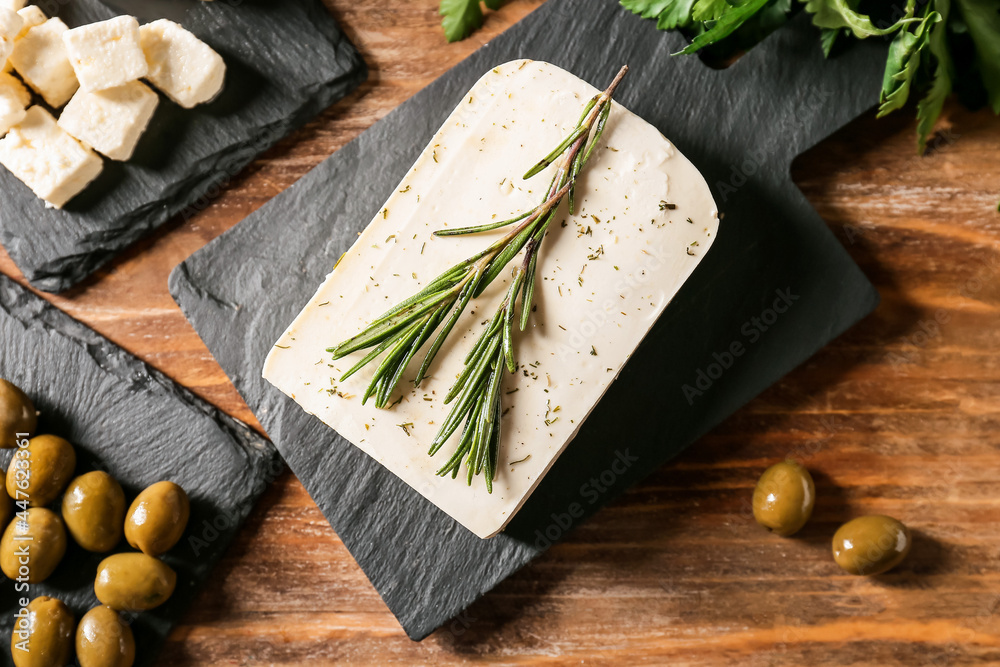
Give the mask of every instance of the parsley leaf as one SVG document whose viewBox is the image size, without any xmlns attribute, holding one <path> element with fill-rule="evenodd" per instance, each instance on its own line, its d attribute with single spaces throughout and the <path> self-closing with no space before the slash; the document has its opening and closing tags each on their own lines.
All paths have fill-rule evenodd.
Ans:
<svg viewBox="0 0 1000 667">
<path fill-rule="evenodd" d="M 821 28 L 821 45 L 824 55 L 824 57 L 829 58 L 834 45 L 838 38 L 845 29 L 837 28 Z"/>
<path fill-rule="evenodd" d="M 882 117 L 906 104 L 914 78 L 919 70 L 921 60 L 921 53 L 929 44 L 929 26 L 941 22 L 941 15 L 937 12 L 930 12 L 921 22 L 913 33 L 905 29 L 900 31 L 890 45 L 877 117 Z"/>
<path fill-rule="evenodd" d="M 689 26 L 692 22 L 692 10 L 696 0 L 621 0 L 621 5 L 630 11 L 644 18 L 657 20 L 657 29 L 666 30 Z"/>
<path fill-rule="evenodd" d="M 705 21 L 718 19 L 732 7 L 727 0 L 698 0 L 694 5 L 692 16 L 695 21 Z"/>
<path fill-rule="evenodd" d="M 905 16 L 896 23 L 884 29 L 876 28 L 868 16 L 858 14 L 855 10 L 858 0 L 807 0 L 805 10 L 813 14 L 813 24 L 821 28 L 847 28 L 853 31 L 855 36 L 862 39 L 869 36 L 878 36 L 890 34 L 898 29 L 900 25 L 917 20 L 912 18 L 915 5 L 914 0 L 908 0 Z"/>
<path fill-rule="evenodd" d="M 732 7 L 727 11 L 705 32 L 695 37 L 689 45 L 677 54 L 688 54 L 693 53 L 706 46 L 727 37 L 761 9 L 770 0 L 748 0 L 744 3 Z"/>
<path fill-rule="evenodd" d="M 1000 8 L 995 0 L 956 0 L 956 5 L 965 20 L 969 34 L 975 45 L 977 59 L 983 82 L 987 92 L 990 106 L 996 114 L 1000 114 Z"/>
<path fill-rule="evenodd" d="M 442 17 L 442 25 L 448 42 L 453 42 L 461 40 L 467 37 L 475 30 L 482 26 L 483 15 L 479 0 L 440 0 L 439 12 Z M 490 0 L 494 4 L 498 4 L 496 0 Z"/>
<path fill-rule="evenodd" d="M 922 154 L 926 151 L 927 140 L 942 110 L 945 100 L 952 91 L 952 71 L 953 65 L 947 43 L 946 25 L 950 11 L 950 0 L 936 0 L 935 7 L 943 20 L 931 27 L 928 45 L 928 50 L 935 62 L 933 81 L 924 98 L 919 101 L 917 107 L 917 117 L 918 153 Z"/>
</svg>

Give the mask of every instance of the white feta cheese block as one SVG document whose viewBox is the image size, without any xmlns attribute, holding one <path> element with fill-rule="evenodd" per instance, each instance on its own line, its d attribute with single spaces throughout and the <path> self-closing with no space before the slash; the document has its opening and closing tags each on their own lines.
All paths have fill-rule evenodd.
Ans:
<svg viewBox="0 0 1000 667">
<path fill-rule="evenodd" d="M 434 230 L 508 219 L 539 204 L 552 177 L 554 166 L 526 182 L 521 176 L 572 131 L 585 103 L 597 92 L 591 85 L 550 64 L 523 60 L 504 64 L 489 72 L 470 90 L 359 238 L 271 350 L 262 376 L 474 533 L 485 539 L 503 528 L 536 487 L 714 241 L 719 225 L 717 208 L 707 184 L 696 168 L 652 125 L 615 103 L 604 135 L 579 181 L 576 214 L 571 216 L 564 201 L 538 257 L 535 305 L 528 329 L 514 339 L 519 372 L 504 377 L 502 440 L 493 494 L 488 494 L 481 476 L 467 486 L 464 466 L 458 480 L 435 475 L 455 449 L 458 433 L 432 458 L 426 452 L 450 409 L 442 401 L 462 367 L 462 360 L 503 298 L 509 270 L 469 306 L 436 359 L 429 378 L 414 390 L 412 383 L 422 351 L 397 390 L 400 403 L 385 411 L 360 402 L 374 367 L 368 367 L 343 383 L 338 379 L 368 351 L 359 352 L 334 362 L 325 350 L 353 336 L 390 307 L 420 290 L 445 269 L 481 250 L 508 230 L 459 237 L 434 237 Z M 622 427 L 621 453 L 628 452 L 627 425 Z"/>
<path fill-rule="evenodd" d="M 16 12 L 0 7 L 0 66 L 5 67 L 9 57 L 13 52 L 16 38 L 23 26 L 23 20 Z"/>
<path fill-rule="evenodd" d="M 34 5 L 30 5 L 18 10 L 17 14 L 22 18 L 23 26 L 15 39 L 20 39 L 32 28 L 46 22 L 48 18 L 40 8 Z"/>
<path fill-rule="evenodd" d="M 152 90 L 140 81 L 133 81 L 121 86 L 95 92 L 86 92 L 81 88 L 63 110 L 58 122 L 59 126 L 76 139 L 113 160 L 124 161 L 130 159 L 140 138 L 148 126 L 160 99 Z"/>
<path fill-rule="evenodd" d="M 74 28 L 63 34 L 63 40 L 70 60 L 82 90 L 92 92 L 120 86 L 146 76 L 148 67 L 140 42 L 139 24 L 135 18 L 130 16 L 119 16 L 111 19 Z"/>
<path fill-rule="evenodd" d="M 39 106 L 34 106 L 27 110 L 27 117 L 0 141 L 0 163 L 27 186 L 50 207 L 60 208 L 80 192 L 99 175 L 103 167 L 103 163 L 99 156 L 83 146 L 59 127 L 56 121 L 46 110 Z"/>
<path fill-rule="evenodd" d="M 26 115 L 26 107 L 30 104 L 31 96 L 25 87 L 14 77 L 5 73 L 0 73 L 0 137 L 4 136 L 11 128 L 23 121 Z"/>
<path fill-rule="evenodd" d="M 40 94 L 51 107 L 58 108 L 66 104 L 76 91 L 79 85 L 61 37 L 68 29 L 64 22 L 58 18 L 52 18 L 41 24 L 30 29 L 17 43 L 10 59 L 14 68 L 28 86 Z"/>
<path fill-rule="evenodd" d="M 8 9 L 8 10 L 16 12 L 24 8 L 26 4 L 26 0 L 0 0 L 0 8 Z"/>
<path fill-rule="evenodd" d="M 148 80 L 171 99 L 184 108 L 190 108 L 212 100 L 222 91 L 227 66 L 221 56 L 209 46 L 178 24 L 164 18 L 142 26 L 140 30 L 142 47 L 149 65 Z"/>
</svg>

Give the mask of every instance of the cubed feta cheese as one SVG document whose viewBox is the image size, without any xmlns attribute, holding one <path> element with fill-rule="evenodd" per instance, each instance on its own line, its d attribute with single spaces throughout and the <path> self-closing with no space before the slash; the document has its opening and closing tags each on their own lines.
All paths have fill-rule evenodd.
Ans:
<svg viewBox="0 0 1000 667">
<path fill-rule="evenodd" d="M 38 7 L 34 5 L 28 5 L 16 13 L 23 19 L 23 26 L 15 39 L 21 39 L 31 28 L 45 23 L 48 19 L 44 12 Z"/>
<path fill-rule="evenodd" d="M 25 107 L 18 98 L 17 94 L 14 90 L 7 87 L 0 87 L 0 138 L 4 135 L 14 126 L 23 121 L 26 115 Z"/>
<path fill-rule="evenodd" d="M 188 108 L 210 101 L 218 95 L 224 84 L 226 66 L 221 56 L 205 43 L 176 23 L 162 18 L 140 28 L 142 48 L 149 66 L 148 80 L 180 106 Z"/>
<path fill-rule="evenodd" d="M 159 96 L 142 82 L 133 81 L 121 86 L 91 93 L 83 90 L 78 91 L 62 112 L 58 122 L 59 126 L 75 138 L 113 160 L 124 161 L 130 159 L 141 136 L 148 126 L 159 101 Z"/>
<path fill-rule="evenodd" d="M 72 96 L 78 88 L 78 81 L 68 58 L 62 36 L 68 29 L 64 22 L 58 18 L 53 18 L 40 25 L 33 27 L 18 41 L 10 59 L 14 68 L 25 82 L 43 97 L 48 104 L 54 108 L 62 107 Z"/>
<path fill-rule="evenodd" d="M 80 192 L 99 175 L 103 167 L 103 162 L 96 154 L 84 147 L 59 127 L 55 119 L 42 107 L 34 106 L 27 110 L 27 117 L 0 141 L 0 163 L 16 176 L 51 207 L 60 208 Z"/>
<path fill-rule="evenodd" d="M 8 10 L 16 12 L 24 8 L 26 4 L 26 0 L 0 0 L 0 8 L 8 9 Z"/>
<path fill-rule="evenodd" d="M 137 20 L 130 16 L 119 16 L 112 19 L 75 28 L 63 34 L 64 44 L 82 90 L 92 92 L 120 86 L 146 76 L 148 68 L 140 43 L 139 25 Z"/>
<path fill-rule="evenodd" d="M 27 108 L 31 102 L 31 94 L 19 79 L 7 73 L 0 73 L 0 92 L 12 95 L 23 107 Z"/>
<path fill-rule="evenodd" d="M 19 80 L 7 73 L 0 73 L 0 137 L 6 134 L 10 128 L 22 121 L 26 115 L 25 110 L 31 100 L 31 95 Z"/>
<path fill-rule="evenodd" d="M 0 66 L 5 66 L 8 59 L 14 49 L 15 40 L 23 25 L 23 20 L 16 12 L 0 7 Z"/>
</svg>

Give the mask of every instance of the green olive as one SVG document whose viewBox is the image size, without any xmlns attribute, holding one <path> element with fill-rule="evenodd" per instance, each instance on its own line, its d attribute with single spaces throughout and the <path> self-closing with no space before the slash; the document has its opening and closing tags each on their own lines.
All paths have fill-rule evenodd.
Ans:
<svg viewBox="0 0 1000 667">
<path fill-rule="evenodd" d="M 76 657 L 81 667 L 131 667 L 135 659 L 135 641 L 131 628 L 124 623 L 116 611 L 107 606 L 99 606 L 92 609 L 83 616 L 76 631 Z"/>
<path fill-rule="evenodd" d="M 23 437 L 29 437 L 34 434 L 37 423 L 37 413 L 31 400 L 20 388 L 6 380 L 0 379 L 0 448 L 10 449 L 18 446 L 18 433 Z"/>
<path fill-rule="evenodd" d="M 159 556 L 171 549 L 180 539 L 186 527 L 190 514 L 189 498 L 183 488 L 173 482 L 163 481 L 152 485 L 141 492 L 132 504 L 126 517 L 125 528 L 125 536 L 130 545 L 148 555 Z"/>
<path fill-rule="evenodd" d="M 26 498 L 31 506 L 45 506 L 56 499 L 71 479 L 76 465 L 76 456 L 73 446 L 63 438 L 51 435 L 40 435 L 31 439 L 26 448 L 19 448 L 8 468 L 6 475 L 6 484 L 7 492 L 13 499 Z"/>
<path fill-rule="evenodd" d="M 832 548 L 834 560 L 847 573 L 859 575 L 875 575 L 883 573 L 898 565 L 907 555 L 911 546 L 910 532 L 904 524 L 894 518 L 883 515 L 867 515 L 852 520 L 842 525 L 836 532 L 833 539 Z"/>
<path fill-rule="evenodd" d="M 76 478 L 70 484 L 63 498 L 62 507 L 62 515 L 69 533 L 80 546 L 89 551 L 99 553 L 107 552 L 114 548 L 122 537 L 125 512 L 125 496 L 121 487 L 113 477 L 103 471 L 93 471 Z"/>
<path fill-rule="evenodd" d="M 758 524 L 779 535 L 789 536 L 800 530 L 810 518 L 815 503 L 815 487 L 812 477 L 804 467 L 794 461 L 788 460 L 773 465 L 762 474 L 754 490 L 752 502 L 754 516 Z"/>
<path fill-rule="evenodd" d="M 47 579 L 53 573 L 65 554 L 67 546 L 66 534 L 62 519 L 54 512 L 48 509 L 35 507 L 27 510 L 27 520 L 23 521 L 17 518 L 8 525 L 0 541 L 0 568 L 9 579 L 16 579 L 22 575 L 30 583 L 39 583 Z"/>
<path fill-rule="evenodd" d="M 103 604 L 117 610 L 142 611 L 152 609 L 164 603 L 173 593 L 176 583 L 176 574 L 168 565 L 153 557 L 140 553 L 125 553 L 113 555 L 103 560 L 99 565 L 94 587 L 97 598 Z"/>
<path fill-rule="evenodd" d="M 61 600 L 44 596 L 33 599 L 26 609 L 26 613 L 16 619 L 11 642 L 11 650 L 15 667 L 63 667 L 70 663 L 73 646 L 74 620 L 73 614 Z"/>
</svg>

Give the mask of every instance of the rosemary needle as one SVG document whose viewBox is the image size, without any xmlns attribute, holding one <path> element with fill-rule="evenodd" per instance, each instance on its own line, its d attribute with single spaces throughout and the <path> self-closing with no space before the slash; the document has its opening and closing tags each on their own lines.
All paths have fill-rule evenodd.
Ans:
<svg viewBox="0 0 1000 667">
<path fill-rule="evenodd" d="M 513 346 L 513 326 L 516 319 L 522 331 L 527 325 L 534 295 L 537 260 L 540 246 L 562 200 L 568 196 L 570 214 L 574 211 L 576 182 L 604 132 L 612 107 L 611 98 L 629 68 L 624 66 L 607 89 L 589 100 L 575 128 L 557 147 L 524 174 L 527 180 L 554 164 L 557 168 L 543 201 L 533 209 L 506 221 L 434 232 L 438 237 L 480 233 L 514 225 L 509 232 L 484 250 L 445 271 L 423 289 L 382 314 L 357 335 L 327 350 L 335 360 L 362 349 L 375 348 L 343 375 L 343 381 L 381 356 L 362 403 L 374 396 L 376 406 L 384 409 L 415 354 L 431 340 L 413 384 L 419 385 L 470 300 L 481 294 L 523 249 L 524 259 L 512 269 L 512 278 L 503 301 L 467 357 L 464 369 L 444 400 L 453 406 L 430 447 L 429 454 L 435 455 L 464 422 L 457 448 L 437 474 L 456 477 L 465 461 L 469 485 L 476 475 L 483 473 L 489 493 L 496 473 L 501 429 L 501 394 L 503 370 L 514 373 L 517 369 Z"/>
</svg>

